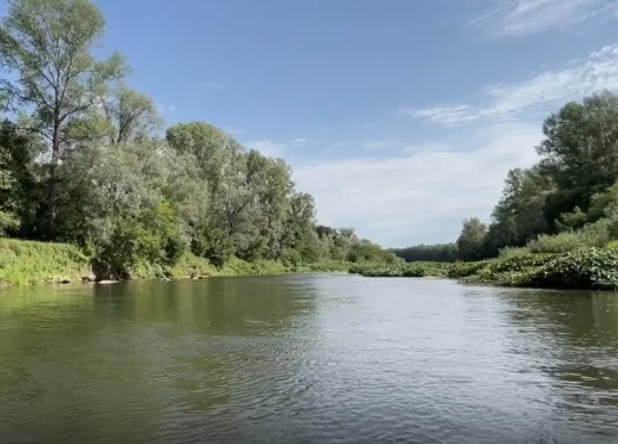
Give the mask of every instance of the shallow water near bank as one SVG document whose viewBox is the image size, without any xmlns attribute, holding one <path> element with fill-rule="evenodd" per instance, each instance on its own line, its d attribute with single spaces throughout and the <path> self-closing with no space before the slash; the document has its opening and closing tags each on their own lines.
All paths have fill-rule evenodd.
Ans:
<svg viewBox="0 0 618 444">
<path fill-rule="evenodd" d="M 611 293 L 556 292 L 463 286 L 449 280 L 373 279 L 338 274 L 132 282 L 101 286 L 11 288 L 0 295 L 0 443 L 448 443 L 598 443 L 618 441 L 618 295 Z"/>
</svg>

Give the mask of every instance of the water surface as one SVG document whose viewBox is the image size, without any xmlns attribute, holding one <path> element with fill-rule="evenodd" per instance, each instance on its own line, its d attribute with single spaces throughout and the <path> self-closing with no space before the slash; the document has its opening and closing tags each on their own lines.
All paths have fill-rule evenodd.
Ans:
<svg viewBox="0 0 618 444">
<path fill-rule="evenodd" d="M 574 444 L 618 442 L 618 295 L 610 293 L 564 293 L 469 287 L 442 280 L 372 279 L 343 275 L 307 275 L 278 277 L 214 278 L 200 281 L 138 282 L 108 286 L 14 289 L 0 293 L 0 443 L 255 443 L 274 444 L 313 443 L 372 444 L 376 443 L 473 444 L 547 443 Z"/>
</svg>

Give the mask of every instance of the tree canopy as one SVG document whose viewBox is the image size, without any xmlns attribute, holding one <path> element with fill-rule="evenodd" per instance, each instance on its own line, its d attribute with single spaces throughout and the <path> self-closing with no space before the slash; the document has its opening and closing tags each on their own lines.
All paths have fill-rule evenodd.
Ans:
<svg viewBox="0 0 618 444">
<path fill-rule="evenodd" d="M 251 261 L 267 259 L 291 263 L 328 261 L 397 261 L 395 255 L 368 241 L 358 239 L 352 229 L 318 226 L 314 198 L 296 188 L 289 165 L 247 148 L 213 124 L 197 121 L 176 124 L 166 128 L 151 97 L 130 88 L 127 76 L 130 70 L 123 56 L 116 52 L 100 60 L 93 51 L 105 31 L 105 20 L 98 8 L 87 0 L 10 0 L 7 14 L 0 24 L 0 59 L 9 76 L 1 81 L 5 116 L 0 131 L 0 234 L 25 239 L 70 242 L 90 253 L 103 276 L 126 277 L 137 263 L 172 264 L 188 251 L 220 267 L 233 257 Z"/>
</svg>

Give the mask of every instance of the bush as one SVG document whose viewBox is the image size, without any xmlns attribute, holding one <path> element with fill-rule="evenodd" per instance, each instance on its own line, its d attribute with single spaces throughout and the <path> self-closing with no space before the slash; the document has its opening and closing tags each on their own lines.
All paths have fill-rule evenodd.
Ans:
<svg viewBox="0 0 618 444">
<path fill-rule="evenodd" d="M 575 251 L 555 256 L 543 266 L 531 273 L 528 286 L 548 288 L 599 289 L 614 290 L 618 289 L 618 250 L 602 248 L 590 248 Z"/>
<path fill-rule="evenodd" d="M 563 253 L 575 250 L 583 247 L 588 246 L 586 240 L 580 233 L 572 232 L 564 232 L 554 236 L 542 235 L 528 244 L 527 249 L 532 253 Z"/>
</svg>

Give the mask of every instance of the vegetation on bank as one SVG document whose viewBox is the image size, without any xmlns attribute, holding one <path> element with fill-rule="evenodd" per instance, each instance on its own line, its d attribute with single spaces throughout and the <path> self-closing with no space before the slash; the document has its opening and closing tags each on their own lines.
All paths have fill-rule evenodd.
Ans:
<svg viewBox="0 0 618 444">
<path fill-rule="evenodd" d="M 98 280 L 185 274 L 187 268 L 203 274 L 236 274 L 341 268 L 343 263 L 395 263 L 400 259 L 377 245 L 357 237 L 353 229 L 318 225 L 313 197 L 296 189 L 290 168 L 283 160 L 268 157 L 246 147 L 217 127 L 201 121 L 179 123 L 166 128 L 153 99 L 130 88 L 127 81 L 130 70 L 123 56 L 114 52 L 98 60 L 94 51 L 104 33 L 105 21 L 100 11 L 88 0 L 8 0 L 8 12 L 0 24 L 0 64 L 8 75 L 0 84 L 0 237 L 43 242 L 38 258 L 35 244 L 4 241 L 0 246 L 0 278 L 6 281 L 42 280 L 77 275 L 87 261 Z M 15 254 L 21 248 L 33 254 Z M 60 258 L 55 264 L 45 264 L 48 260 Z"/>
<path fill-rule="evenodd" d="M 471 283 L 515 287 L 566 289 L 618 290 L 618 250 L 614 248 L 601 248 L 591 247 L 560 253 L 532 253 L 524 251 L 502 256 L 498 258 L 474 262 L 416 262 L 400 264 L 395 266 L 384 266 L 358 265 L 351 267 L 350 272 L 369 277 L 435 277 L 459 279 L 462 283 Z"/>
<path fill-rule="evenodd" d="M 489 225 L 474 217 L 464 220 L 459 238 L 453 244 L 425 245 L 396 250 L 395 254 L 407 261 L 443 261 L 453 263 L 441 265 L 412 264 L 379 272 L 379 268 L 364 271 L 365 274 L 414 274 L 426 269 L 431 275 L 438 268 L 442 271 L 437 274 L 463 277 L 469 281 L 504 285 L 569 288 L 616 288 L 616 253 L 614 249 L 618 244 L 618 121 L 618 95 L 607 91 L 584 98 L 582 102 L 569 102 L 546 119 L 543 126 L 544 138 L 536 149 L 539 161 L 528 169 L 517 168 L 508 172 L 501 198 L 493 209 Z M 471 261 L 482 265 L 470 276 L 458 273 L 461 266 L 457 261 Z"/>
<path fill-rule="evenodd" d="M 408 261 L 421 260 L 442 261 L 474 261 L 500 257 L 515 249 L 523 249 L 522 253 L 565 253 L 593 247 L 602 248 L 618 238 L 618 124 L 618 95 L 606 91 L 585 97 L 582 102 L 569 102 L 546 119 L 543 125 L 544 138 L 536 148 L 539 158 L 537 163 L 528 168 L 515 168 L 507 173 L 502 196 L 495 206 L 488 224 L 475 217 L 464 220 L 459 238 L 452 244 L 430 246 L 426 245 L 394 250 L 397 255 Z"/>
<path fill-rule="evenodd" d="M 30 242 L 7 239 L 0 239 L 0 284 L 21 284 L 41 282 L 48 282 L 77 281 L 91 275 L 90 260 L 76 247 L 71 245 L 29 241 Z"/>
<path fill-rule="evenodd" d="M 21 285 L 39 283 L 71 283 L 83 281 L 92 281 L 97 279 L 92 270 L 92 260 L 84 254 L 82 250 L 74 245 L 10 239 L 0 239 L 0 284 Z M 218 276 L 269 275 L 289 273 L 328 272 L 349 271 L 350 263 L 339 261 L 294 265 L 268 260 L 260 260 L 249 262 L 236 258 L 229 259 L 223 267 L 215 267 L 210 262 L 187 251 L 179 259 L 173 266 L 165 267 L 144 262 L 136 265 L 132 271 L 131 277 L 141 279 L 164 278 L 196 278 Z"/>
</svg>

